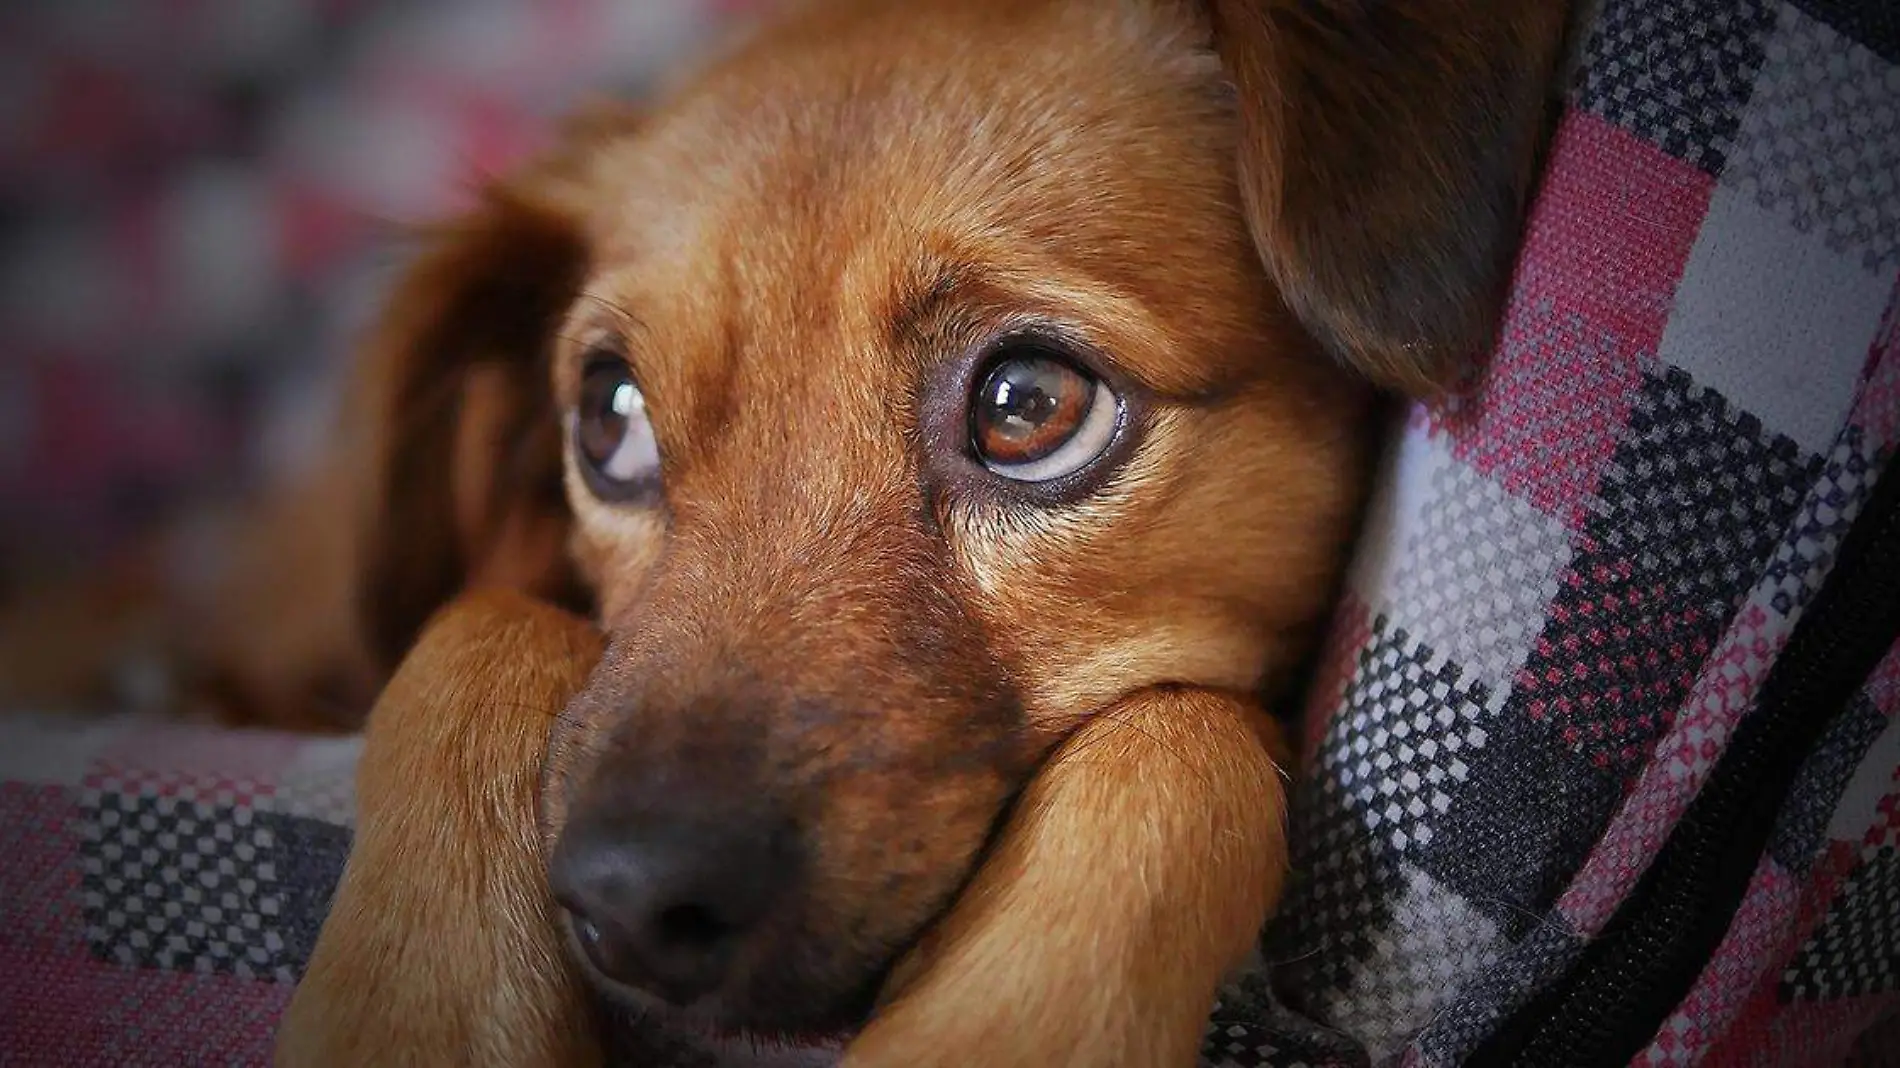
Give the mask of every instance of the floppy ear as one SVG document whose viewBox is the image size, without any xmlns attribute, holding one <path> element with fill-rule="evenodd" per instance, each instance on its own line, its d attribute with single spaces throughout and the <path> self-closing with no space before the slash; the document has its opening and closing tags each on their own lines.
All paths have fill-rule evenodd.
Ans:
<svg viewBox="0 0 1900 1068">
<path fill-rule="evenodd" d="M 569 124 L 555 151 L 480 192 L 476 206 L 458 219 L 424 233 L 424 249 L 399 280 L 365 351 L 357 410 L 368 452 L 358 559 L 358 609 L 371 648 L 386 670 L 399 660 L 433 611 L 473 584 L 504 587 L 574 606 L 578 585 L 565 550 L 570 520 L 561 481 L 562 442 L 551 393 L 548 352 L 559 321 L 582 283 L 590 255 L 580 224 L 587 161 L 601 142 L 631 127 L 634 119 L 622 111 L 594 110 Z"/>
<path fill-rule="evenodd" d="M 1484 355 L 1492 340 L 1544 136 L 1551 121 L 1568 5 L 1560 0 L 1210 0 L 1215 45 L 1239 94 L 1241 191 L 1259 253 L 1296 316 L 1333 356 L 1361 369 L 1375 383 L 1416 395 L 1432 395 L 1452 385 Z"/>
</svg>

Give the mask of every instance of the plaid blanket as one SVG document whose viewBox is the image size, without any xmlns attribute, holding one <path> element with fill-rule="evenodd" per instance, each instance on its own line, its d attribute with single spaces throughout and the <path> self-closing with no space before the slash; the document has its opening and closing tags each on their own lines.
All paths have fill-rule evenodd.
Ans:
<svg viewBox="0 0 1900 1068">
<path fill-rule="evenodd" d="M 267 1065 L 277 1021 L 312 949 L 349 846 L 357 739 L 323 740 L 257 732 L 234 732 L 129 718 L 85 726 L 66 719 L 9 719 L 0 748 L 0 974 L 0 1066 Z"/>
<path fill-rule="evenodd" d="M 1206 1052 L 1221 1065 L 1597 1063 L 1618 1045 L 1580 1028 L 1559 1048 L 1555 1018 L 1593 1019 L 1579 992 L 1611 1002 L 1620 982 L 1652 1000 L 1593 1018 L 1599 1030 L 1630 1030 L 1616 1056 L 1649 1065 L 1833 1064 L 1900 1001 L 1900 649 L 1891 610 L 1858 621 L 1869 649 L 1833 702 L 1790 706 L 1772 673 L 1794 642 L 1895 449 L 1900 411 L 1900 8 L 1882 0 L 1602 0 L 1536 200 L 1489 375 L 1467 397 L 1413 414 L 1393 448 L 1307 712 L 1309 766 L 1294 805 L 1295 883 L 1263 947 L 1266 966 L 1223 999 Z M 1754 826 L 1765 840 L 1738 857 L 1727 905 L 1719 878 L 1683 903 L 1707 911 L 1707 951 L 1673 966 L 1635 940 L 1671 928 L 1657 908 L 1699 865 L 1690 848 Z M 1793 773 L 1728 829 L 1707 826 L 1778 736 L 1806 731 L 1809 740 L 1774 753 Z M 1900 1057 L 1900 1035 L 1866 1040 Z"/>
<path fill-rule="evenodd" d="M 1253 969 L 1222 994 L 1202 1057 L 1224 1067 L 1548 1061 L 1556 1022 L 1595 1019 L 1601 1033 L 1640 1031 L 1628 1055 L 1639 1064 L 1825 1064 L 1900 1051 L 1900 648 L 1874 602 L 1858 641 L 1876 649 L 1827 702 L 1792 701 L 1776 670 L 1814 643 L 1803 635 L 1858 590 L 1829 584 L 1857 535 L 1891 516 L 1892 483 L 1875 492 L 1900 436 L 1900 12 L 1876 0 L 1602 0 L 1546 171 L 1490 372 L 1467 396 L 1410 415 L 1391 451 L 1307 709 L 1309 768 L 1294 803 L 1295 883 Z M 352 744 L 124 721 L 85 728 L 52 722 L 5 727 L 0 785 L 0 1064 L 260 1064 L 348 848 Z M 1707 950 L 1658 972 L 1677 936 L 1632 940 L 1682 919 L 1658 908 L 1700 865 L 1698 841 L 1718 853 L 1752 831 L 1762 839 L 1694 899 Z M 1586 1010 L 1616 1001 L 1617 981 L 1671 995 L 1609 1018 Z M 733 1058 L 654 1035 L 680 1066 Z M 1738 789 L 1758 818 L 1721 821 Z M 1789 766 L 1781 781 L 1762 777 L 1762 761 Z M 1849 586 L 1889 590 L 1862 573 Z"/>
</svg>

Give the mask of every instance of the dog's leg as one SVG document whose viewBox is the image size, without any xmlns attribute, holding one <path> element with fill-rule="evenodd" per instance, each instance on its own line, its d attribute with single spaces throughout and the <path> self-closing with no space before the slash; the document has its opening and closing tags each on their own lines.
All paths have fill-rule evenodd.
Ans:
<svg viewBox="0 0 1900 1068">
<path fill-rule="evenodd" d="M 512 595 L 476 593 L 438 615 L 388 686 L 370 717 L 358 780 L 358 826 L 350 858 L 309 967 L 279 1032 L 276 1063 L 284 1066 L 445 1065 L 570 1066 L 599 1062 L 594 1025 L 561 945 L 545 883 L 535 806 L 551 722 L 601 653 L 598 636 L 581 620 Z"/>
<path fill-rule="evenodd" d="M 1156 691 L 1133 697 L 1079 729 L 1032 782 L 969 890 L 894 977 L 885 1005 L 846 1053 L 846 1068 L 881 1066 L 1131 1066 L 1181 1068 L 1192 1065 L 1219 982 L 1248 953 L 1279 894 L 1285 871 L 1284 794 L 1268 745 L 1278 750 L 1276 728 L 1256 709 L 1235 698 L 1198 691 Z"/>
</svg>

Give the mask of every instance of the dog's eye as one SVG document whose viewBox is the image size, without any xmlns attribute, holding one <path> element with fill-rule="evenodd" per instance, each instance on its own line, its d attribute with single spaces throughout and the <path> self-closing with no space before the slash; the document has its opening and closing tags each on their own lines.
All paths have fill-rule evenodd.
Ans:
<svg viewBox="0 0 1900 1068">
<path fill-rule="evenodd" d="M 971 423 L 972 445 L 983 464 L 1000 476 L 1023 482 L 1042 482 L 1060 478 L 1082 469 L 1107 449 L 1115 434 L 1121 403 L 1105 384 L 1057 355 L 1033 347 L 1017 346 L 1004 349 L 983 375 L 972 402 Z"/>
<path fill-rule="evenodd" d="M 624 362 L 614 358 L 596 358 L 583 371 L 577 408 L 573 415 L 572 437 L 576 454 L 596 492 L 609 497 L 628 496 L 649 486 L 658 474 L 660 460 L 655 436 L 646 412 L 644 397 Z"/>
</svg>

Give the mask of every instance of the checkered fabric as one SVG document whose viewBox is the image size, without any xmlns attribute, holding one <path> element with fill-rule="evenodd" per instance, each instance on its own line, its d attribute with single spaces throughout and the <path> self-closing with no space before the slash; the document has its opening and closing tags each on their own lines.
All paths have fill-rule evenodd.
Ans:
<svg viewBox="0 0 1900 1068">
<path fill-rule="evenodd" d="M 311 951 L 348 849 L 357 740 L 321 740 L 128 720 L 96 724 L 9 718 L 0 747 L 0 963 L 0 1066 L 267 1064 L 277 1020 Z"/>
<path fill-rule="evenodd" d="M 1205 1066 L 1455 1065 L 1575 962 L 1637 882 L 1724 753 L 1900 439 L 1900 13 L 1880 0 L 1603 0 L 1533 214 L 1489 376 L 1454 403 L 1413 413 L 1393 444 L 1307 709 L 1308 772 L 1294 801 L 1295 880 L 1254 969 L 1222 993 L 1202 1048 Z M 308 954 L 347 849 L 354 744 L 124 722 L 85 727 L 7 725 L 0 779 L 0 1065 L 264 1064 L 274 1023 Z M 1805 760 L 1724 938 L 1639 1059 L 1644 1064 L 1825 1064 L 1900 1045 L 1900 644 L 1827 725 Z M 824 1063 L 825 1051 L 740 1054 L 646 1031 L 629 1039 L 653 1064 Z"/>
<path fill-rule="evenodd" d="M 1263 944 L 1264 967 L 1225 993 L 1203 1053 L 1211 1065 L 1454 1065 L 1476 1050 L 1506 1017 L 1564 974 L 1635 886 L 1744 721 L 1900 438 L 1900 8 L 1878 0 L 1602 0 L 1542 182 L 1488 376 L 1464 396 L 1412 415 L 1388 454 L 1363 544 L 1307 709 L 1308 770 L 1294 800 L 1294 884 Z M 1900 1000 L 1900 643 L 1831 722 L 1804 764 L 1724 939 L 1638 1060 L 1645 1065 L 1839 1063 Z M 1864 1047 L 1900 1052 L 1890 1029 Z"/>
<path fill-rule="evenodd" d="M 354 820 L 353 778 L 361 741 L 193 727 L 154 719 L 117 719 L 89 725 L 66 717 L 10 716 L 0 731 L 0 958 L 0 1066 L 7 1068 L 157 1068 L 269 1064 L 277 1024 L 309 959 L 347 857 Z M 754 1048 L 751 1043 L 712 1044 L 648 1021 L 626 1027 L 619 1040 L 622 1061 L 648 1068 L 811 1068 L 836 1061 L 836 1049 Z"/>
</svg>

